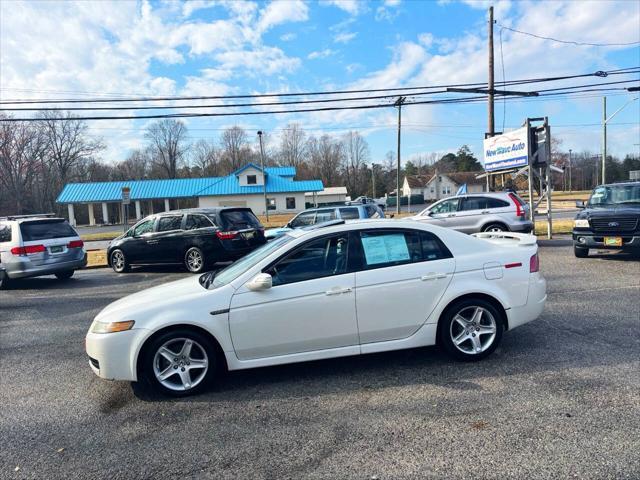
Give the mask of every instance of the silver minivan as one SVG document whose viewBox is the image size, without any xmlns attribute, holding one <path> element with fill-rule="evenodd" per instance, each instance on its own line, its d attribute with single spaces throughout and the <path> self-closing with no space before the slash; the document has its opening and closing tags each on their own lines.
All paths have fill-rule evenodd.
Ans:
<svg viewBox="0 0 640 480">
<path fill-rule="evenodd" d="M 429 206 L 411 219 L 457 230 L 466 233 L 507 231 L 523 233 L 529 233 L 533 231 L 533 224 L 529 219 L 529 207 L 518 195 L 512 192 L 486 192 L 488 193 L 468 194 L 451 197 L 441 200 Z"/>
<path fill-rule="evenodd" d="M 86 256 L 83 242 L 70 224 L 64 218 L 56 218 L 52 215 L 26 215 L 20 216 L 0 217 L 0 271 L 0 289 L 13 279 L 41 276 L 53 274 L 59 279 L 64 280 L 68 279 L 73 275 L 74 271 L 86 266 Z"/>
</svg>

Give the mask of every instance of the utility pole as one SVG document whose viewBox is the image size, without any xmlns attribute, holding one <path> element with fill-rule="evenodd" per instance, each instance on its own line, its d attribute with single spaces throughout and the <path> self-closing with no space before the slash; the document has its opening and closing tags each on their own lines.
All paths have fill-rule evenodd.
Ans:
<svg viewBox="0 0 640 480">
<path fill-rule="evenodd" d="M 397 138 L 397 164 L 396 195 L 396 212 L 399 216 L 401 209 L 400 202 L 401 198 L 400 193 L 400 183 L 401 161 L 401 107 L 406 98 L 401 96 L 395 103 L 398 108 L 398 115 Z"/>
<path fill-rule="evenodd" d="M 606 103 L 606 95 L 603 98 L 603 132 L 602 163 L 602 184 L 606 184 L 606 167 L 607 145 L 607 126 Z"/>
<path fill-rule="evenodd" d="M 569 149 L 569 192 L 573 191 L 572 190 L 572 149 Z"/>
<path fill-rule="evenodd" d="M 375 171 L 376 164 L 374 163 L 372 163 L 372 196 L 375 200 L 376 196 L 376 186 L 375 182 L 376 178 Z"/>
<path fill-rule="evenodd" d="M 262 130 L 257 132 L 259 139 L 260 148 L 261 156 L 261 166 L 263 178 L 263 187 L 264 203 L 266 219 L 267 223 L 269 220 L 269 214 L 267 200 L 267 189 L 266 191 L 267 177 L 264 165 L 264 155 L 262 137 Z"/>
<path fill-rule="evenodd" d="M 493 10 L 493 6 L 489 7 L 488 40 L 488 128 L 487 132 L 489 137 L 493 137 L 495 133 L 494 96 L 494 58 L 493 35 L 493 27 L 494 21 Z M 488 190 L 491 191 L 495 190 L 495 178 L 493 175 L 489 175 L 489 179 Z"/>
</svg>

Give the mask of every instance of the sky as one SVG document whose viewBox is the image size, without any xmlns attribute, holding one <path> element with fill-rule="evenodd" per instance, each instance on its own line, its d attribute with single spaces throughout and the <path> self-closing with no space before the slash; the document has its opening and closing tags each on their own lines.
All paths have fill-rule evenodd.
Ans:
<svg viewBox="0 0 640 480">
<path fill-rule="evenodd" d="M 435 1 L 383 0 L 375 2 L 344 0 L 248 2 L 232 1 L 25 1 L 3 0 L 0 4 L 0 99 L 219 95 L 419 86 L 487 81 L 487 7 L 495 6 L 495 81 L 585 73 L 640 66 L 640 46 L 580 46 L 539 39 L 505 30 L 501 26 L 567 41 L 594 43 L 640 43 L 640 1 Z M 216 140 L 223 129 L 236 124 L 247 129 L 252 142 L 258 129 L 267 132 L 274 145 L 289 122 L 299 122 L 308 135 L 339 135 L 355 129 L 369 142 L 372 162 L 380 163 L 387 151 L 396 151 L 396 108 L 186 120 L 191 139 Z M 433 152 L 446 153 L 466 144 L 481 159 L 483 138 L 487 127 L 487 104 L 406 106 L 403 110 L 402 161 Z M 602 96 L 595 94 L 575 99 L 546 99 L 524 98 L 496 104 L 496 131 L 519 128 L 526 117 L 549 116 L 553 136 L 561 140 L 564 150 L 600 152 L 601 146 Z M 144 146 L 144 130 L 150 120 L 89 121 L 90 133 L 101 137 L 107 146 L 104 161 L 122 161 L 131 149 Z M 640 100 L 629 104 L 608 123 L 608 152 L 619 156 L 640 151 Z M 621 91 L 607 97 L 609 114 L 639 95 Z M 581 83 L 593 83 L 598 80 L 586 77 Z"/>
</svg>

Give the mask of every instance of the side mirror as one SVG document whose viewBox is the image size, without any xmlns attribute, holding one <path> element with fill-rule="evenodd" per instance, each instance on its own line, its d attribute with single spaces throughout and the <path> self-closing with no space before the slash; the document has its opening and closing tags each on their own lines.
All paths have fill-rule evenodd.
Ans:
<svg viewBox="0 0 640 480">
<path fill-rule="evenodd" d="M 582 200 L 577 200 L 576 203 L 576 207 L 580 209 L 582 209 L 586 208 L 585 202 Z"/>
<path fill-rule="evenodd" d="M 272 276 L 267 273 L 261 273 L 256 275 L 253 279 L 246 283 L 246 287 L 250 290 L 254 291 L 258 291 L 270 289 L 272 286 Z"/>
</svg>

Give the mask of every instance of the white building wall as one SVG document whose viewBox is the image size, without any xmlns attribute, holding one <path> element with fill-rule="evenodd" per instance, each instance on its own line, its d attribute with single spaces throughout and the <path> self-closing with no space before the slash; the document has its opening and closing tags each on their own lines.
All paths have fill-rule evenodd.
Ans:
<svg viewBox="0 0 640 480">
<path fill-rule="evenodd" d="M 257 215 L 265 215 L 264 200 L 263 194 L 257 195 L 234 195 L 204 196 L 198 197 L 198 205 L 203 208 L 210 207 L 232 206 L 237 207 L 249 207 Z M 287 193 L 267 194 L 267 199 L 275 199 L 276 210 L 269 210 L 269 214 L 280 213 L 296 213 L 305 209 L 305 197 L 304 192 L 296 192 L 294 193 Z M 295 209 L 286 209 L 286 199 L 291 197 L 295 198 Z"/>
<path fill-rule="evenodd" d="M 256 175 L 256 183 L 250 185 L 263 185 L 264 183 L 263 173 L 259 170 L 253 168 L 249 168 L 240 173 L 238 177 L 239 185 L 242 186 L 248 186 L 247 180 L 247 176 L 252 175 Z"/>
</svg>

